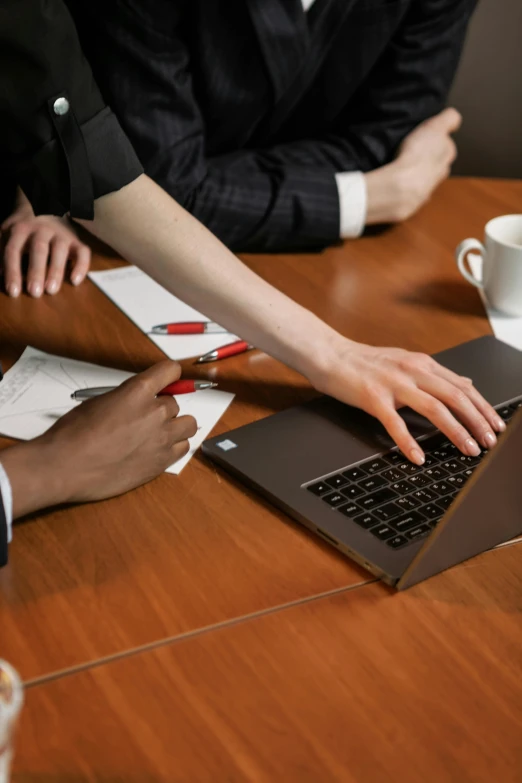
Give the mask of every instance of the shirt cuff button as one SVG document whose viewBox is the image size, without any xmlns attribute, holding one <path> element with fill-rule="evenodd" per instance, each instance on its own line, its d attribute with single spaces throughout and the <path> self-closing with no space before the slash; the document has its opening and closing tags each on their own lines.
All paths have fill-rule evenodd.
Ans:
<svg viewBox="0 0 522 783">
<path fill-rule="evenodd" d="M 54 102 L 53 106 L 53 110 L 56 115 L 62 116 L 68 113 L 70 106 L 69 101 L 64 97 L 58 97 Z"/>
</svg>

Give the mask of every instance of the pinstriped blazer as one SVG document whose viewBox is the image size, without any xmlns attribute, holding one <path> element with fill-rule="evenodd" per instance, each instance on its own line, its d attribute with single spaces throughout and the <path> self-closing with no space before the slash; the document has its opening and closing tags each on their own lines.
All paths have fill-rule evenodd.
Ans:
<svg viewBox="0 0 522 783">
<path fill-rule="evenodd" d="M 403 138 L 424 119 L 437 113 L 444 105 L 457 66 L 466 28 L 476 0 L 317 0 L 306 15 L 299 0 L 68 0 L 84 47 L 104 97 L 116 113 L 148 174 L 236 251 L 318 249 L 339 240 L 339 200 L 334 174 L 341 171 L 371 170 L 391 160 Z"/>
</svg>

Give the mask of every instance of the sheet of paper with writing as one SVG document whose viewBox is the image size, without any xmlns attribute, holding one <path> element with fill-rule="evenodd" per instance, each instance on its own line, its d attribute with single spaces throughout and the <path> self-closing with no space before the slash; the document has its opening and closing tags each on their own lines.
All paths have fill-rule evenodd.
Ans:
<svg viewBox="0 0 522 783">
<path fill-rule="evenodd" d="M 29 347 L 18 361 L 5 375 L 0 385 L 0 434 L 21 440 L 27 440 L 37 437 L 45 432 L 60 418 L 79 404 L 71 399 L 71 394 L 80 389 L 102 386 L 117 386 L 130 377 L 131 373 L 51 355 Z M 190 449 L 187 455 L 169 468 L 167 472 L 178 474 L 188 462 L 223 414 L 233 398 L 233 394 L 212 389 L 176 396 L 180 409 L 180 415 L 193 415 L 198 423 L 198 431 L 190 443 Z"/>
<path fill-rule="evenodd" d="M 160 324 L 190 321 L 208 321 L 209 319 L 170 293 L 150 277 L 135 266 L 128 266 L 116 269 L 90 273 L 89 277 L 117 307 L 171 359 L 179 360 L 200 356 L 223 345 L 238 340 L 237 336 L 226 333 L 190 335 L 175 335 L 167 336 L 149 334 L 152 327 Z"/>
</svg>

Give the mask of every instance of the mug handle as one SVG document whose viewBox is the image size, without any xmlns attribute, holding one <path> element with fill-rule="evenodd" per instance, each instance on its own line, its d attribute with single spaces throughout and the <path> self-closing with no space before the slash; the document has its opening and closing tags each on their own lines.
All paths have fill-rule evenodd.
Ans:
<svg viewBox="0 0 522 783">
<path fill-rule="evenodd" d="M 466 265 L 468 253 L 473 250 L 477 251 L 480 255 L 482 262 L 486 251 L 482 243 L 476 239 L 472 238 L 463 241 L 456 249 L 456 259 L 459 270 L 465 279 L 473 285 L 481 289 L 484 287 L 482 280 L 478 280 L 468 268 Z"/>
</svg>

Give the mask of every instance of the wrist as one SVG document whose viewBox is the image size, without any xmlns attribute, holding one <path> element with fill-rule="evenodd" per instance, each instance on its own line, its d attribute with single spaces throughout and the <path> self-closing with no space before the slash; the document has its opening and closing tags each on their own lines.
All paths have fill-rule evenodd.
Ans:
<svg viewBox="0 0 522 783">
<path fill-rule="evenodd" d="M 66 491 L 63 480 L 63 473 L 55 463 L 52 451 L 43 437 L 31 441 L 19 444 L 0 451 L 2 464 L 11 484 L 13 503 L 13 520 L 32 512 L 67 501 L 70 493 Z"/>
<path fill-rule="evenodd" d="M 411 164 L 400 158 L 395 161 L 365 175 L 368 197 L 367 224 L 397 223 L 408 219 L 422 203 L 422 176 L 418 165 Z"/>
<path fill-rule="evenodd" d="M 356 353 L 358 344 L 327 326 L 328 332 L 315 339 L 312 345 L 308 344 L 306 355 L 302 359 L 302 367 L 295 366 L 310 382 L 318 391 L 327 394 L 332 394 L 332 380 L 338 375 L 340 363 L 349 360 L 349 356 Z"/>
</svg>

